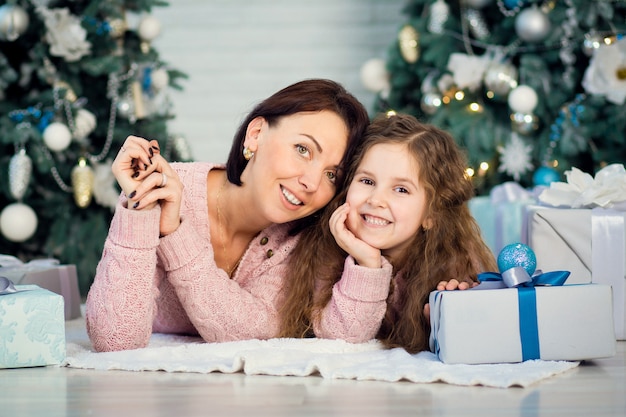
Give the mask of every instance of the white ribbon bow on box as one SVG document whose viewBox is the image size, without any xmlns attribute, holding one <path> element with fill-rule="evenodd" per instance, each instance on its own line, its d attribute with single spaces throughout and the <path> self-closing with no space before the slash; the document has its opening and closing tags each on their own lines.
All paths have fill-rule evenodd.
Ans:
<svg viewBox="0 0 626 417">
<path fill-rule="evenodd" d="M 552 182 L 549 188 L 545 189 L 538 197 L 541 202 L 555 207 L 590 208 L 598 207 L 609 208 L 626 212 L 626 170 L 622 164 L 611 164 L 598 171 L 594 177 L 574 167 L 565 173 L 568 182 Z"/>
</svg>

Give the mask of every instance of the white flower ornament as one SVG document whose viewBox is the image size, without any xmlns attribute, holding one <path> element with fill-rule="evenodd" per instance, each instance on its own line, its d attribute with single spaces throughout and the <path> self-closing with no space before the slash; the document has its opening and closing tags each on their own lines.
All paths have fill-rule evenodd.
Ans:
<svg viewBox="0 0 626 417">
<path fill-rule="evenodd" d="M 604 95 L 608 101 L 617 105 L 623 105 L 626 101 L 626 38 L 623 38 L 618 41 L 609 45 L 602 45 L 596 49 L 582 80 L 582 85 L 588 94 Z"/>
<path fill-rule="evenodd" d="M 86 31 L 82 26 L 79 18 L 70 14 L 68 8 L 58 9 L 48 9 L 40 6 L 36 11 L 43 17 L 47 31 L 45 37 L 46 41 L 50 44 L 50 54 L 56 56 L 62 57 L 68 62 L 73 62 L 77 61 L 84 56 L 90 53 L 91 47 L 91 43 L 86 40 Z"/>
</svg>

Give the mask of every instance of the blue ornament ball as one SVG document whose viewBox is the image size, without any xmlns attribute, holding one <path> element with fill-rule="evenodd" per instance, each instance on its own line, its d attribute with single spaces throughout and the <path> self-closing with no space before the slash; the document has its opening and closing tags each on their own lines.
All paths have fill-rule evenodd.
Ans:
<svg viewBox="0 0 626 417">
<path fill-rule="evenodd" d="M 536 186 L 549 186 L 552 182 L 556 182 L 560 181 L 560 175 L 557 171 L 550 167 L 542 166 L 537 169 L 533 175 L 533 184 Z"/>
<path fill-rule="evenodd" d="M 528 0 L 504 0 L 503 3 L 505 7 L 511 10 L 516 8 L 517 7 L 521 8 L 525 6 L 528 2 Z"/>
<path fill-rule="evenodd" d="M 498 268 L 501 273 L 514 267 L 522 267 L 532 276 L 536 269 L 537 265 L 536 257 L 532 249 L 527 245 L 520 243 L 513 243 L 504 247 L 500 252 L 497 260 Z"/>
</svg>

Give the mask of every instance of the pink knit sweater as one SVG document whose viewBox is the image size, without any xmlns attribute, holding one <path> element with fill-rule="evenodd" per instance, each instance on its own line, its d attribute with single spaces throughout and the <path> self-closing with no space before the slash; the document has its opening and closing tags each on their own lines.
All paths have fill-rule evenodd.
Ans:
<svg viewBox="0 0 626 417">
<path fill-rule="evenodd" d="M 147 210 L 125 209 L 125 197 L 121 197 L 112 220 L 100 262 L 86 301 L 87 331 L 95 349 L 99 351 L 123 350 L 146 347 L 152 332 L 200 335 L 207 343 L 247 339 L 266 339 L 278 336 L 280 322 L 278 311 L 284 300 L 282 290 L 287 276 L 287 260 L 299 237 L 288 235 L 288 225 L 274 225 L 264 230 L 250 243 L 232 279 L 215 264 L 210 233 L 207 205 L 207 173 L 217 165 L 205 163 L 174 163 L 174 168 L 185 186 L 181 206 L 181 224 L 175 232 L 163 238 L 159 237 L 160 206 Z M 321 324 L 314 329 L 317 337 L 341 338 L 351 342 L 363 342 L 375 336 L 385 311 L 391 272 L 390 264 L 379 270 L 361 267 L 348 259 L 342 279 L 333 287 L 333 298 L 322 313 Z"/>
</svg>

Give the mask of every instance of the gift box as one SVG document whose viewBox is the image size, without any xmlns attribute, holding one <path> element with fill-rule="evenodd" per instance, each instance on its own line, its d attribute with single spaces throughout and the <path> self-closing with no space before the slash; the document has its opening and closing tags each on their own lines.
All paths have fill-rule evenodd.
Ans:
<svg viewBox="0 0 626 417">
<path fill-rule="evenodd" d="M 468 202 L 469 210 L 480 227 L 483 239 L 496 256 L 504 246 L 521 240 L 521 236 L 526 206 L 537 202 L 532 192 L 526 190 L 516 183 L 512 182 L 507 182 L 493 188 L 489 196 L 483 196 L 475 197 Z"/>
<path fill-rule="evenodd" d="M 60 295 L 34 285 L 16 285 L 17 292 L 0 295 L 0 368 L 12 368 L 54 365 L 60 364 L 64 360 L 66 351 L 65 336 L 64 298 Z"/>
<path fill-rule="evenodd" d="M 81 316 L 81 300 L 78 283 L 76 265 L 60 265 L 58 260 L 54 259 L 48 259 L 34 260 L 28 263 L 24 263 L 15 257 L 7 255 L 0 255 L 0 276 L 5 276 L 18 285 L 36 285 L 63 296 L 65 301 L 64 314 L 66 320 L 77 318 Z"/>
<path fill-rule="evenodd" d="M 612 298 L 610 285 L 593 284 L 505 288 L 495 288 L 487 283 L 482 283 L 473 289 L 461 291 L 435 291 L 430 294 L 431 326 L 430 347 L 444 363 L 457 364 L 513 363 L 536 359 L 547 360 L 581 360 L 610 357 L 615 354 L 616 343 L 612 318 Z"/>
<path fill-rule="evenodd" d="M 538 269 L 549 270 L 565 267 L 572 272 L 568 283 L 597 283 L 610 285 L 613 289 L 613 297 L 615 333 L 618 340 L 626 340 L 626 229 L 624 225 L 626 221 L 626 213 L 603 208 L 583 209 L 554 208 L 539 206 L 527 206 L 526 243 L 535 251 Z"/>
<path fill-rule="evenodd" d="M 598 283 L 610 285 L 613 289 L 613 298 L 615 333 L 618 340 L 626 340 L 626 172 L 622 165 L 614 164 L 606 167 L 596 173 L 595 178 L 576 169 L 566 172 L 567 183 L 559 182 L 551 184 L 550 188 L 543 191 L 537 198 L 542 205 L 527 206 L 524 227 L 524 241 L 535 251 L 537 259 L 537 267 L 544 270 L 566 267 L 572 273 L 568 283 Z"/>
</svg>

